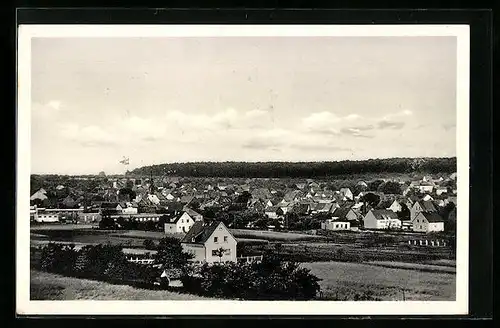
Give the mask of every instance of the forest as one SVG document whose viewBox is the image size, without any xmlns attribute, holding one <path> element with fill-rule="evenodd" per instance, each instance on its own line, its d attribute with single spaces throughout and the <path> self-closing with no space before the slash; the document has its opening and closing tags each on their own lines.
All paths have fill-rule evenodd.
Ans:
<svg viewBox="0 0 500 328">
<path fill-rule="evenodd" d="M 127 172 L 128 175 L 146 175 L 161 176 L 168 175 L 190 177 L 222 177 L 245 178 L 307 178 L 330 177 L 349 174 L 382 173 L 405 173 L 418 172 L 431 174 L 436 173 L 455 173 L 457 166 L 456 157 L 450 158 L 406 158 L 374 159 L 359 161 L 315 162 L 207 162 L 173 163 L 145 166 Z"/>
</svg>

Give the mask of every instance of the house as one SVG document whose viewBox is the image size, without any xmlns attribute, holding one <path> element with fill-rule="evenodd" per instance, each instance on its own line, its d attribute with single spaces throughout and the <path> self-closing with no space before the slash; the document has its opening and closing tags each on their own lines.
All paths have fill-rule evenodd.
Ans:
<svg viewBox="0 0 500 328">
<path fill-rule="evenodd" d="M 31 201 L 36 200 L 38 200 L 37 199 L 42 201 L 48 199 L 48 197 L 46 195 L 46 191 L 42 188 L 33 194 L 30 198 Z"/>
<path fill-rule="evenodd" d="M 447 193 L 447 188 L 445 187 L 437 187 L 435 191 L 438 196 L 443 194 L 446 193 Z"/>
<path fill-rule="evenodd" d="M 300 191 L 296 190 L 292 190 L 294 191 L 290 191 L 285 194 L 283 199 L 285 200 L 283 201 L 290 202 L 295 201 L 299 199 L 299 197 Z"/>
<path fill-rule="evenodd" d="M 123 202 L 118 205 L 121 207 L 121 213 L 124 214 L 138 214 L 138 210 L 137 206 L 133 206 L 131 203 Z"/>
<path fill-rule="evenodd" d="M 343 198 L 350 200 L 353 200 L 354 198 L 352 191 L 348 188 L 341 188 L 340 190 L 340 194 L 341 194 Z"/>
<path fill-rule="evenodd" d="M 34 217 L 34 221 L 41 223 L 52 223 L 59 222 L 59 220 L 60 214 L 56 212 L 48 212 L 43 209 L 38 209 L 38 211 Z"/>
<path fill-rule="evenodd" d="M 121 214 L 121 213 L 123 209 L 119 203 L 115 203 L 113 202 L 109 203 L 103 202 L 105 203 L 101 203 L 100 210 L 100 214 L 101 214 L 105 211 L 112 214 Z"/>
<path fill-rule="evenodd" d="M 183 211 L 189 215 L 194 221 L 199 221 L 203 220 L 203 215 L 197 212 L 191 208 L 185 205 L 183 208 Z"/>
<path fill-rule="evenodd" d="M 315 204 L 311 204 L 311 213 L 329 213 L 335 210 L 336 208 L 337 207 L 333 207 L 337 204 L 329 203 L 313 203 Z"/>
<path fill-rule="evenodd" d="M 413 232 L 433 232 L 444 231 L 444 219 L 436 212 L 419 212 L 417 216 L 412 220 Z"/>
<path fill-rule="evenodd" d="M 295 205 L 292 210 L 296 213 L 300 215 L 309 215 L 311 210 L 311 205 L 308 203 L 299 203 Z"/>
<path fill-rule="evenodd" d="M 433 197 L 427 194 L 428 195 L 425 195 L 422 199 L 425 201 L 430 201 L 434 200 Z"/>
<path fill-rule="evenodd" d="M 410 209 L 410 220 L 413 221 L 420 212 L 437 212 L 437 210 L 434 205 L 431 201 L 416 201 Z"/>
<path fill-rule="evenodd" d="M 335 210 L 332 214 L 332 216 L 338 220 L 343 221 L 354 221 L 358 220 L 358 216 L 352 208 L 348 207 L 342 207 L 335 209 Z"/>
<path fill-rule="evenodd" d="M 272 219 L 276 219 L 280 216 L 284 215 L 283 210 L 278 206 L 270 206 L 265 209 L 265 214 L 268 218 Z"/>
<path fill-rule="evenodd" d="M 401 228 L 402 224 L 396 213 L 393 212 L 393 211 L 381 209 L 372 209 L 367 213 L 363 219 L 364 227 L 366 229 L 386 229 L 397 228 L 395 229 Z"/>
<path fill-rule="evenodd" d="M 387 209 L 392 211 L 396 213 L 402 211 L 402 207 L 398 200 L 394 200 L 390 206 Z"/>
<path fill-rule="evenodd" d="M 299 189 L 301 190 L 305 188 L 306 184 L 304 183 L 297 183 L 295 186 Z"/>
<path fill-rule="evenodd" d="M 59 191 L 64 189 L 66 187 L 63 185 L 58 185 L 55 189 Z"/>
<path fill-rule="evenodd" d="M 195 197 L 191 195 L 185 195 L 180 198 L 180 202 L 186 205 L 188 205 L 193 201 Z"/>
<path fill-rule="evenodd" d="M 430 193 L 433 191 L 434 187 L 434 186 L 432 183 L 428 182 L 423 182 L 416 186 L 420 193 Z"/>
<path fill-rule="evenodd" d="M 165 222 L 164 226 L 164 230 L 165 234 L 174 233 L 187 233 L 191 228 L 195 222 L 195 219 L 192 217 L 186 212 L 183 213 L 183 214 L 176 217 L 167 222 Z"/>
<path fill-rule="evenodd" d="M 350 227 L 350 222 L 345 220 L 339 220 L 329 219 L 324 222 L 321 223 L 321 229 L 328 230 L 332 230 L 336 231 L 343 230 L 350 230 L 351 226 Z"/>
<path fill-rule="evenodd" d="M 457 197 L 455 196 L 451 196 L 449 197 L 445 200 L 445 204 L 452 203 L 456 205 L 457 205 Z"/>
<path fill-rule="evenodd" d="M 219 221 L 215 221 L 210 224 L 205 223 L 201 221 L 196 221 L 191 228 L 181 241 L 181 245 L 184 252 L 191 253 L 195 256 L 191 261 L 212 263 L 221 262 L 237 262 L 237 241 L 231 233 L 223 223 Z M 224 250 L 221 255 L 219 252 L 220 248 Z"/>
</svg>

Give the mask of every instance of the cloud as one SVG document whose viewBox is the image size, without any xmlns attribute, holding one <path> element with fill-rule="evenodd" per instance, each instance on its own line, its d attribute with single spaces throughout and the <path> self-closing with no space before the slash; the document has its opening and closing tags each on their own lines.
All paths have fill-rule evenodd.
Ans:
<svg viewBox="0 0 500 328">
<path fill-rule="evenodd" d="M 373 138 L 373 136 L 366 135 L 361 133 L 362 130 L 359 128 L 344 128 L 339 131 L 343 134 L 345 134 L 357 137 L 369 138 Z M 360 127 L 364 129 L 367 127 Z"/>
<path fill-rule="evenodd" d="M 309 145 L 298 144 L 294 144 L 290 145 L 291 148 L 305 151 L 352 151 L 352 149 L 350 148 L 343 147 L 331 145 Z"/>
<path fill-rule="evenodd" d="M 338 135 L 338 130 L 334 126 L 342 120 L 341 118 L 330 112 L 325 111 L 321 112 L 313 113 L 306 117 L 302 121 L 303 125 L 308 131 L 324 134 L 329 134 Z"/>
<path fill-rule="evenodd" d="M 383 120 L 378 123 L 378 128 L 381 129 L 390 129 L 397 130 L 402 129 L 405 125 L 407 123 L 399 121 L 398 122 L 392 121 Z"/>
<path fill-rule="evenodd" d="M 381 118 L 381 121 L 390 121 L 394 119 L 404 117 L 408 117 L 413 115 L 413 112 L 410 110 L 404 110 L 394 113 L 387 114 L 387 115 Z"/>
<path fill-rule="evenodd" d="M 255 109 L 242 113 L 232 108 L 227 109 L 211 115 L 203 114 L 194 114 L 177 111 L 168 111 L 166 114 L 167 121 L 183 127 L 201 129 L 208 131 L 216 131 L 236 129 L 261 128 L 269 126 L 271 122 L 270 114 L 266 111 Z"/>
<path fill-rule="evenodd" d="M 286 142 L 291 135 L 290 131 L 283 129 L 277 128 L 275 129 L 267 130 L 251 137 L 243 143 L 242 147 L 250 149 L 275 149 L 278 147 L 282 147 L 286 146 Z"/>
<path fill-rule="evenodd" d="M 166 135 L 166 126 L 164 122 L 160 120 L 155 120 L 146 118 L 142 118 L 137 116 L 133 116 L 123 120 L 121 128 L 119 134 L 125 135 L 132 134 L 132 138 L 137 138 L 146 141 L 153 141 L 158 140 L 162 138 Z"/>
<path fill-rule="evenodd" d="M 90 125 L 82 127 L 78 125 L 73 123 L 67 124 L 60 124 L 60 134 L 62 137 L 74 142 L 78 143 L 83 146 L 93 147 L 114 145 L 117 143 L 117 139 L 110 133 L 104 129 L 98 126 L 94 125 Z"/>
<path fill-rule="evenodd" d="M 312 133 L 336 136 L 340 135 L 367 138 L 373 138 L 374 136 L 368 135 L 362 132 L 378 129 L 391 129 L 395 130 L 402 129 L 406 124 L 405 119 L 414 114 L 409 110 L 402 110 L 402 111 L 391 113 L 381 117 L 364 117 L 355 113 L 342 117 L 330 112 L 325 111 L 311 114 L 302 120 L 303 126 Z"/>
</svg>

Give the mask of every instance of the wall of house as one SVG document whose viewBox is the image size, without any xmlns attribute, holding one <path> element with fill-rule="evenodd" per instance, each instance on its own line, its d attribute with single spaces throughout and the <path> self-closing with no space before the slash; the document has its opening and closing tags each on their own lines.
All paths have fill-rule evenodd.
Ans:
<svg viewBox="0 0 500 328">
<path fill-rule="evenodd" d="M 356 213 L 352 210 L 350 210 L 346 215 L 346 217 L 347 219 L 352 221 L 357 220 L 358 217 L 357 217 Z"/>
<path fill-rule="evenodd" d="M 45 223 L 58 222 L 59 220 L 59 216 L 60 215 L 51 213 L 49 214 L 39 214 L 34 217 L 35 221 L 40 222 L 47 222 Z"/>
<path fill-rule="evenodd" d="M 379 226 L 377 219 L 375 217 L 372 212 L 368 212 L 363 219 L 364 228 L 369 229 L 380 229 Z"/>
<path fill-rule="evenodd" d="M 333 222 L 328 222 L 322 223 L 323 229 L 330 230 L 336 230 L 334 231 L 341 230 L 349 230 L 350 228 L 350 224 L 349 222 L 341 221 L 342 222 L 335 221 L 331 221 Z"/>
<path fill-rule="evenodd" d="M 99 222 L 101 219 L 101 215 L 98 213 L 79 213 L 78 216 L 78 220 L 82 222 L 90 222 L 88 223 L 95 222 Z"/>
<path fill-rule="evenodd" d="M 422 213 L 422 209 L 419 203 L 417 202 L 411 207 L 410 212 L 410 220 L 414 220 L 421 211 Z"/>
<path fill-rule="evenodd" d="M 206 254 L 206 261 L 210 263 L 222 261 L 222 262 L 227 261 L 236 262 L 237 260 L 236 248 L 237 242 L 232 236 L 227 229 L 220 225 L 214 232 L 210 238 L 205 244 Z M 213 254 L 213 252 L 221 247 L 229 251 L 221 258 Z M 225 242 L 224 237 L 228 237 Z M 217 238 L 217 241 L 214 239 Z"/>
<path fill-rule="evenodd" d="M 444 222 L 433 222 L 428 224 L 427 232 L 431 232 L 444 231 Z"/>
<path fill-rule="evenodd" d="M 174 223 L 165 223 L 164 226 L 164 230 L 165 234 L 176 233 L 177 233 L 177 225 Z"/>
<path fill-rule="evenodd" d="M 415 219 L 413 220 L 412 221 L 413 227 L 413 231 L 418 232 L 427 232 L 428 227 L 427 229 L 428 222 L 423 215 L 417 215 Z"/>
<path fill-rule="evenodd" d="M 398 212 L 402 210 L 402 208 L 400 204 L 396 202 L 393 202 L 389 208 L 389 210 L 393 211 L 394 212 Z"/>
<path fill-rule="evenodd" d="M 275 219 L 279 216 L 274 212 L 267 212 L 265 213 L 268 218 L 273 219 Z"/>
<path fill-rule="evenodd" d="M 181 217 L 179 219 L 177 223 L 177 232 L 182 233 L 187 233 L 194 223 L 194 221 L 187 213 L 183 213 Z"/>
<path fill-rule="evenodd" d="M 135 207 L 127 207 L 126 209 L 125 207 L 122 211 L 123 214 L 138 214 L 138 209 Z"/>
</svg>

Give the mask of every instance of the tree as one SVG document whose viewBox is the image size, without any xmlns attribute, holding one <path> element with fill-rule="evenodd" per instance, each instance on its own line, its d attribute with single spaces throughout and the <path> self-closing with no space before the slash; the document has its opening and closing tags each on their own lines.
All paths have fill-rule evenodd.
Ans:
<svg viewBox="0 0 500 328">
<path fill-rule="evenodd" d="M 115 221 L 114 220 L 110 215 L 104 214 L 103 215 L 99 223 L 99 228 L 102 229 L 115 229 L 116 227 Z"/>
<path fill-rule="evenodd" d="M 373 181 L 372 181 L 368 183 L 368 190 L 373 191 L 377 191 L 379 186 L 385 181 L 378 179 Z"/>
<path fill-rule="evenodd" d="M 408 207 L 405 203 L 401 203 L 401 211 L 397 212 L 398 218 L 402 221 L 406 221 L 410 220 L 410 211 Z"/>
<path fill-rule="evenodd" d="M 384 193 L 385 194 L 398 194 L 398 195 L 402 193 L 401 186 L 398 182 L 392 181 L 387 181 L 379 186 L 380 191 Z"/>
<path fill-rule="evenodd" d="M 214 251 L 214 252 L 217 257 L 219 257 L 219 262 L 221 262 L 221 260 L 224 255 L 226 251 L 227 250 L 222 247 L 219 248 Z"/>
<path fill-rule="evenodd" d="M 372 207 L 376 207 L 380 201 L 380 196 L 376 194 L 372 193 L 368 193 L 364 195 L 363 194 L 362 201 L 365 203 L 371 206 Z"/>
<path fill-rule="evenodd" d="M 155 264 L 160 264 L 167 268 L 176 268 L 181 269 L 187 264 L 189 260 L 193 258 L 193 254 L 184 252 L 181 245 L 179 240 L 173 237 L 166 237 L 160 240 L 156 248 L 157 252 L 154 256 L 154 260 Z"/>
</svg>

